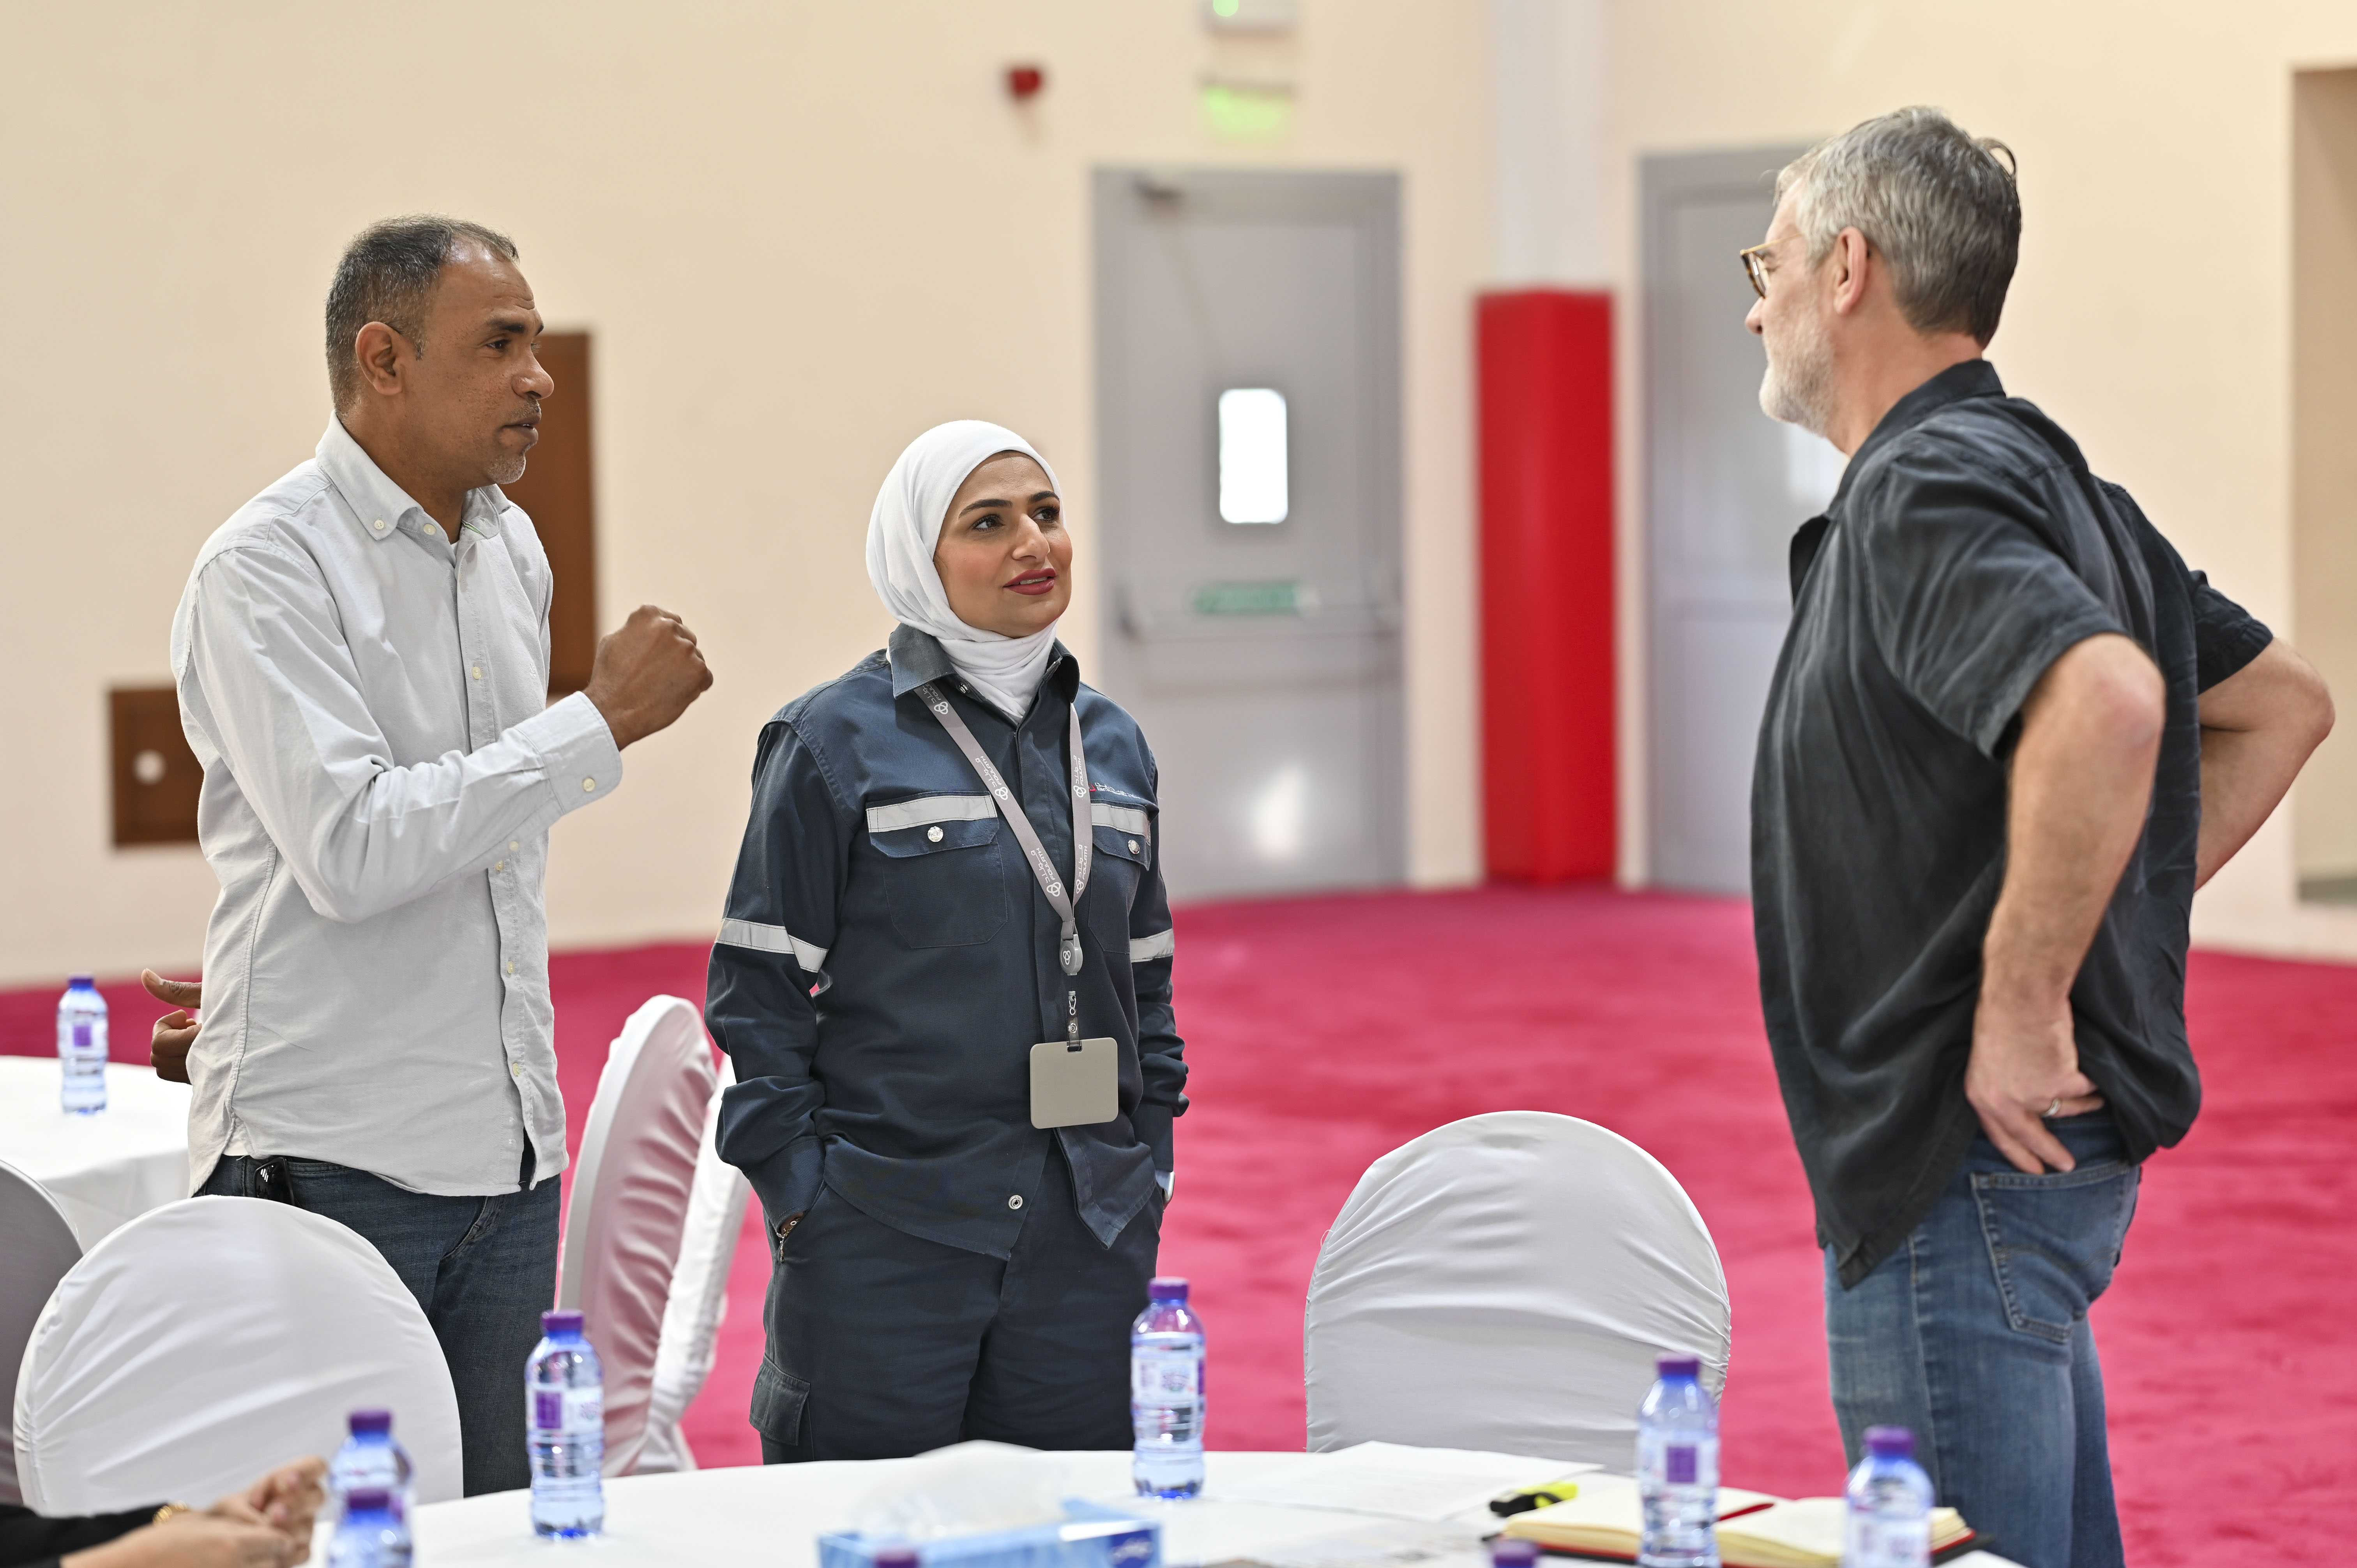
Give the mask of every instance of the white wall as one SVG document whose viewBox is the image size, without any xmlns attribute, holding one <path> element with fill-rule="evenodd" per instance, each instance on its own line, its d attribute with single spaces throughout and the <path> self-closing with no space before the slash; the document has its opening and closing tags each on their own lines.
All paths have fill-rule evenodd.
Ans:
<svg viewBox="0 0 2357 1568">
<path fill-rule="evenodd" d="M 1996 0 L 1969 9 L 1867 0 L 1793 0 L 1773 6 L 1729 5 L 1716 0 L 1623 0 L 1614 5 L 1608 214 L 1616 275 L 1638 285 L 1635 161 L 1645 154 L 1810 141 L 1903 103 L 1938 103 L 1975 133 L 2005 138 L 2018 155 L 2026 220 L 2020 267 L 1992 355 L 2011 391 L 2040 403 L 2077 436 L 2098 471 L 2126 485 L 2190 562 L 2297 644 L 2290 483 L 2291 78 L 2296 68 L 2357 60 L 2357 9 L 2323 0 L 2259 0 L 2233 6 L 2149 0 Z M 2214 945 L 2357 957 L 2357 912 L 2298 904 L 2290 813 L 2281 813 L 2201 897 L 2194 911 L 2197 940 Z M 1637 316 L 1624 286 L 1624 542 L 1643 512 L 1635 420 Z M 2357 800 L 2301 790 L 2293 810 L 2357 813 Z M 2341 746 L 2357 746 L 2357 693 L 2344 693 Z"/>
<path fill-rule="evenodd" d="M 214 884 L 194 849 L 110 849 L 102 695 L 108 685 L 165 680 L 168 618 L 198 542 L 249 495 L 308 455 L 328 414 L 317 338 L 323 288 L 343 241 L 374 217 L 427 208 L 472 216 L 514 233 L 548 321 L 597 333 L 602 618 L 649 600 L 680 610 L 703 636 L 718 684 L 674 730 L 632 749 L 619 795 L 559 827 L 549 887 L 553 941 L 571 946 L 709 933 L 741 829 L 755 731 L 781 703 L 878 646 L 888 625 L 866 585 L 859 548 L 873 489 L 904 441 L 937 419 L 980 413 L 1025 431 L 1052 456 L 1071 490 L 1082 560 L 1070 640 L 1089 660 L 1099 610 L 1088 558 L 1093 481 L 1086 171 L 1098 163 L 1241 163 L 1397 170 L 1404 176 L 1411 867 L 1419 882 L 1465 880 L 1477 870 L 1469 446 L 1469 299 L 1490 263 L 1488 29 L 1478 4 L 1306 0 L 1297 38 L 1214 42 L 1190 0 L 861 0 L 854 5 L 521 5 L 421 0 L 395 10 L 250 0 L 205 6 L 5 4 L 0 4 L 0 514 L 14 558 L 0 576 L 0 690 L 1 983 L 194 963 Z M 1298 106 L 1290 134 L 1267 147 L 1219 145 L 1197 112 L 1198 83 L 1210 71 L 1293 81 Z M 1018 59 L 1044 63 L 1049 83 L 1035 108 L 1012 108 L 1000 72 Z"/>
</svg>

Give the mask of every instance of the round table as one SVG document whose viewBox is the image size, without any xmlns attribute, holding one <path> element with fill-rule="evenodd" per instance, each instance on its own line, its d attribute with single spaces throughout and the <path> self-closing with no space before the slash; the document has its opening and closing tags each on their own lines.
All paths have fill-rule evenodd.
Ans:
<svg viewBox="0 0 2357 1568">
<path fill-rule="evenodd" d="M 188 1196 L 188 1086 L 160 1080 L 150 1067 L 110 1063 L 107 1069 L 108 1107 L 91 1115 L 69 1115 L 59 1108 L 59 1065 L 54 1058 L 0 1056 L 0 1158 L 41 1184 L 54 1197 L 85 1251 L 113 1230 L 147 1210 Z"/>
<path fill-rule="evenodd" d="M 531 1531 L 528 1492 L 506 1492 L 419 1507 L 412 1517 L 417 1562 L 437 1568 L 715 1568 L 716 1563 L 759 1563 L 766 1568 L 814 1568 L 818 1535 L 850 1527 L 862 1498 L 917 1460 L 886 1460 L 736 1467 L 608 1480 L 605 1534 L 589 1541 L 544 1541 Z M 1279 1468 L 1339 1461 L 1344 1455 L 1257 1452 L 1209 1453 L 1203 1501 L 1156 1503 L 1135 1497 L 1125 1451 L 1054 1455 L 1065 1469 L 1065 1493 L 1163 1521 L 1165 1568 L 1230 1563 L 1270 1552 L 1319 1558 L 1308 1543 L 1390 1521 L 1413 1531 L 1415 1524 L 1314 1508 L 1278 1506 L 1222 1497 L 1224 1491 L 1259 1488 Z M 2014 1568 L 1990 1552 L 1973 1552 L 1951 1561 L 1947 1568 Z M 323 1518 L 314 1559 L 324 1563 L 328 1522 Z M 1458 1520 L 1486 1519 L 1478 1508 Z M 1547 1558 L 1568 1568 L 1577 1558 Z"/>
</svg>

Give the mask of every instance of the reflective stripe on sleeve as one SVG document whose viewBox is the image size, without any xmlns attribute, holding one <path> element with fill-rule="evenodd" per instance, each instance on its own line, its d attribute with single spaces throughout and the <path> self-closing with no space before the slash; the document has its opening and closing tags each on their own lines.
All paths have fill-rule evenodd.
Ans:
<svg viewBox="0 0 2357 1568">
<path fill-rule="evenodd" d="M 1175 950 L 1175 929 L 1167 929 L 1143 938 L 1133 937 L 1129 945 L 1130 961 L 1134 964 L 1146 962 L 1173 956 Z"/>
<path fill-rule="evenodd" d="M 996 803 L 989 795 L 936 795 L 866 809 L 866 817 L 869 832 L 888 832 L 946 822 L 987 820 L 996 814 Z"/>
<path fill-rule="evenodd" d="M 816 975 L 822 971 L 828 950 L 796 938 L 783 927 L 728 918 L 723 921 L 717 940 L 719 943 L 791 956 L 806 973 Z"/>
<path fill-rule="evenodd" d="M 1116 806 L 1102 802 L 1093 802 L 1091 807 L 1091 820 L 1093 825 L 1111 827 L 1127 832 L 1150 838 L 1150 824 L 1147 813 L 1140 809 Z"/>
</svg>

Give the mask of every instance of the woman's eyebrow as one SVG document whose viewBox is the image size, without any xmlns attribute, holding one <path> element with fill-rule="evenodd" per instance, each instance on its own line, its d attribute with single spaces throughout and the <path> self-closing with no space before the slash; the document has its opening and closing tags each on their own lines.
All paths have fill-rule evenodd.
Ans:
<svg viewBox="0 0 2357 1568">
<path fill-rule="evenodd" d="M 961 510 L 960 515 L 978 510 L 1011 506 L 1011 501 L 999 499 L 984 499 L 971 503 Z M 1033 504 L 1057 499 L 1057 493 L 1052 490 L 1043 490 L 1036 493 L 1030 498 Z"/>
</svg>

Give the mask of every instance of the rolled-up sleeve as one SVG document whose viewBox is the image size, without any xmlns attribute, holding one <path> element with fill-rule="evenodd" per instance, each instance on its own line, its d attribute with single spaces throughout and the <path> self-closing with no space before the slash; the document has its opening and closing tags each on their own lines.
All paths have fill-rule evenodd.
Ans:
<svg viewBox="0 0 2357 1568">
<path fill-rule="evenodd" d="M 2047 669 L 2067 650 L 2092 636 L 2126 631 L 2120 621 L 2037 531 L 2025 499 L 1967 465 L 1933 456 L 1886 467 L 1883 493 L 1857 505 L 1861 514 L 1879 520 L 1869 541 L 1874 636 L 1890 670 L 1910 694 L 1941 723 L 1991 757 L 2003 751 L 2018 712 Z"/>
<path fill-rule="evenodd" d="M 824 1102 L 823 1087 L 813 1075 L 818 1018 L 812 993 L 825 983 L 826 955 L 836 939 L 838 905 L 856 824 L 854 810 L 835 799 L 818 760 L 790 725 L 775 721 L 763 730 L 757 755 L 751 811 L 709 967 L 706 1018 L 716 1040 L 733 1060 L 737 1082 L 724 1094 L 716 1145 L 722 1158 L 743 1170 L 773 1223 L 810 1208 L 823 1180 L 823 1146 L 813 1122 Z"/>
<path fill-rule="evenodd" d="M 334 599 L 314 565 L 292 553 L 255 544 L 224 551 L 204 565 L 191 586 L 179 689 L 188 714 L 228 767 L 315 912 L 333 921 L 362 921 L 490 866 L 509 843 L 611 792 L 622 775 L 620 754 L 600 713 L 585 695 L 571 695 L 507 729 L 490 746 L 399 767 L 362 694 Z"/>
</svg>

